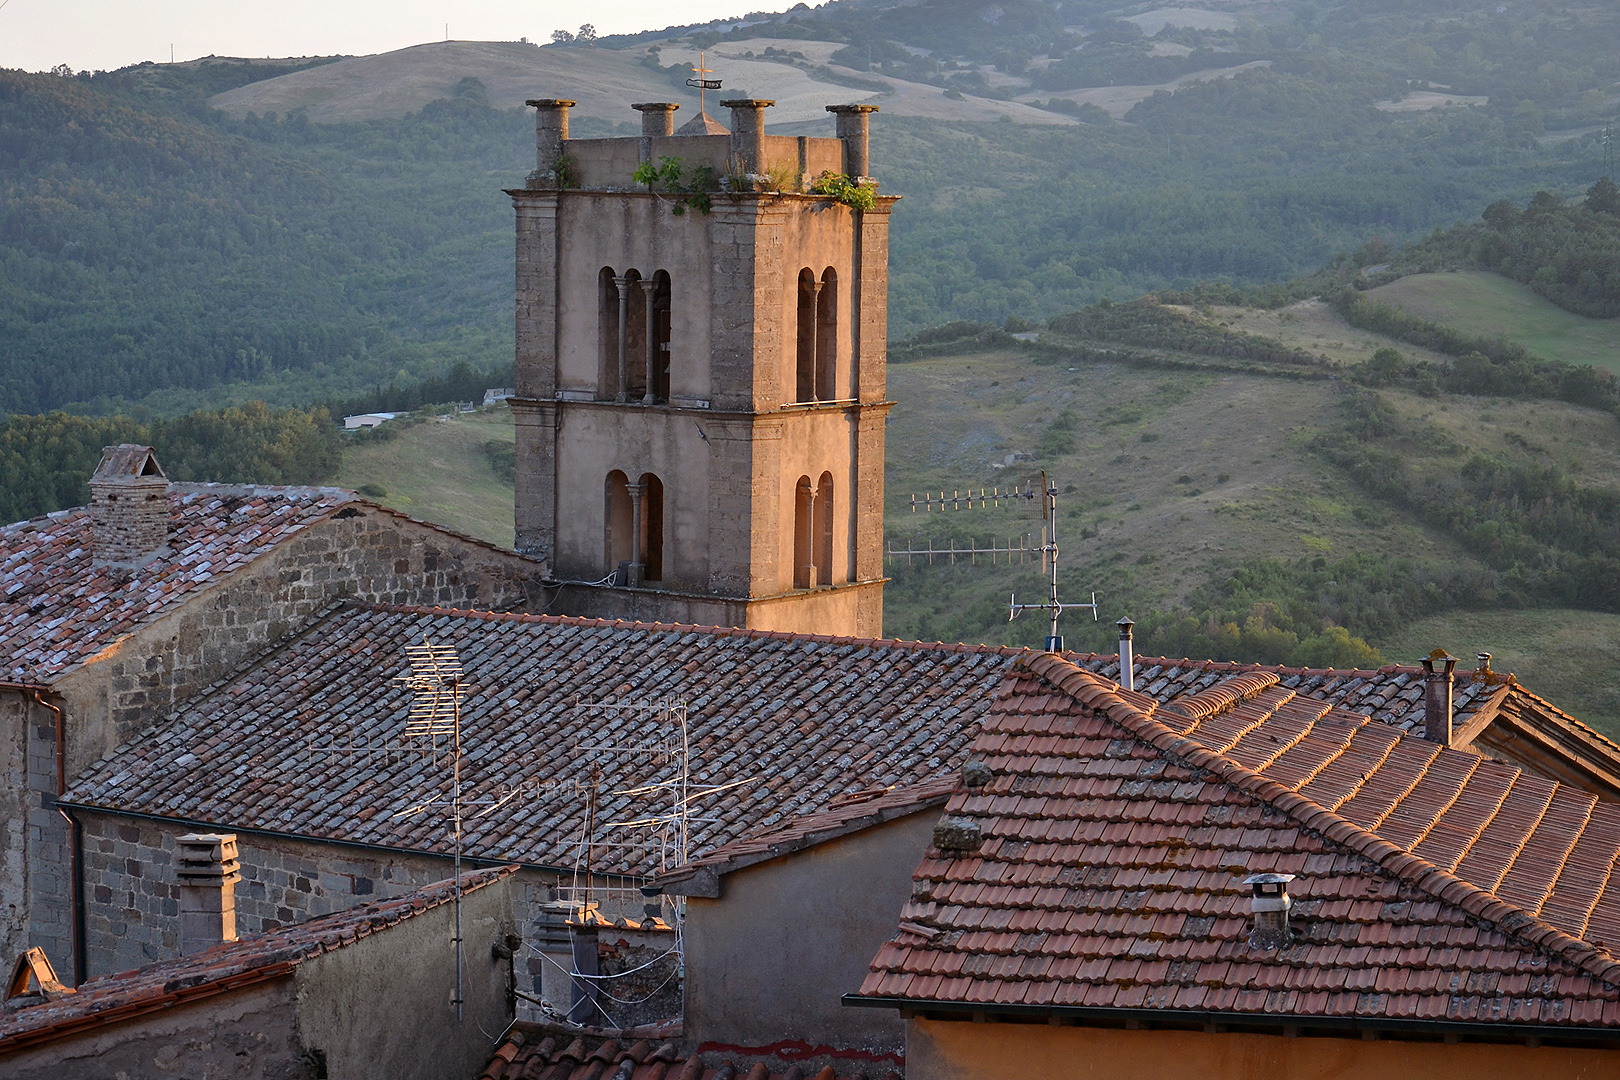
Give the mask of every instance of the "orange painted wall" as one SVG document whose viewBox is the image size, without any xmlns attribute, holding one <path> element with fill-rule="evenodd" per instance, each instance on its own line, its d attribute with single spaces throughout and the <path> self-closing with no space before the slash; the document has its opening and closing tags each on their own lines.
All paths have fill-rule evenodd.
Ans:
<svg viewBox="0 0 1620 1080">
<path fill-rule="evenodd" d="M 1620 1051 L 1469 1043 L 1454 1044 L 1310 1037 L 1291 1038 L 1261 1034 L 1123 1030 L 913 1019 L 907 1025 L 906 1080 L 1198 1080 L 1398 1080 L 1591 1080 L 1620 1077 Z"/>
</svg>

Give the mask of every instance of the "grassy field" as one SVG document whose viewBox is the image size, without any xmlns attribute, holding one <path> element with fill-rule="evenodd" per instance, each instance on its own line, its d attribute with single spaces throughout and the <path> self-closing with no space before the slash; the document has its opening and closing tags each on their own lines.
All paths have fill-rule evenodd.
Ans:
<svg viewBox="0 0 1620 1080">
<path fill-rule="evenodd" d="M 443 525 L 510 549 L 514 542 L 513 485 L 493 472 L 484 443 L 497 440 L 510 444 L 515 437 L 510 411 L 502 407 L 488 411 L 410 422 L 392 440 L 361 443 L 347 450 L 335 484 L 356 490 L 371 484 L 387 492 L 375 500 L 409 515 Z"/>
<path fill-rule="evenodd" d="M 1577 315 L 1555 306 L 1525 286 L 1487 271 L 1412 275 L 1370 291 L 1368 296 L 1399 305 L 1418 317 L 1445 324 L 1469 334 L 1490 337 L 1503 336 L 1544 357 L 1600 367 L 1620 375 L 1620 319 L 1598 320 Z"/>
<path fill-rule="evenodd" d="M 1274 310 L 1223 306 L 1214 306 L 1210 312 L 1216 320 L 1236 331 L 1266 337 L 1345 366 L 1364 362 L 1381 347 L 1394 347 L 1410 358 L 1441 365 L 1449 361 L 1446 356 L 1380 334 L 1351 326 L 1330 306 L 1318 298 Z"/>
<path fill-rule="evenodd" d="M 1397 637 L 1381 644 L 1388 660 L 1411 663 L 1438 646 L 1463 659 L 1460 667 L 1474 667 L 1477 652 L 1491 652 L 1495 669 L 1514 673 L 1525 687 L 1611 737 L 1620 739 L 1620 687 L 1611 676 L 1620 666 L 1620 616 L 1584 611 L 1547 609 L 1454 613 L 1413 624 Z"/>
<path fill-rule="evenodd" d="M 1022 509 L 911 514 L 909 493 L 1025 482 L 1047 467 L 1059 484 L 1064 597 L 1082 600 L 1097 591 L 1103 620 L 1181 604 L 1225 563 L 1255 557 L 1337 556 L 1362 551 L 1469 563 L 1457 545 L 1380 508 L 1304 445 L 1311 434 L 1338 421 L 1337 386 L 1334 382 L 1145 370 L 1107 364 L 1065 368 L 1039 365 L 1020 353 L 993 353 L 890 365 L 889 393 L 898 403 L 888 424 L 886 531 L 900 543 L 979 539 L 1040 532 L 1033 510 Z M 894 579 L 885 599 L 885 633 L 907 637 L 1039 644 L 1045 630 L 1033 614 L 1008 625 L 1005 612 L 1010 592 L 1033 595 L 1042 589 L 1040 566 L 907 565 L 903 559 L 888 563 Z M 956 408 L 929 408 L 925 402 L 955 402 Z"/>
</svg>

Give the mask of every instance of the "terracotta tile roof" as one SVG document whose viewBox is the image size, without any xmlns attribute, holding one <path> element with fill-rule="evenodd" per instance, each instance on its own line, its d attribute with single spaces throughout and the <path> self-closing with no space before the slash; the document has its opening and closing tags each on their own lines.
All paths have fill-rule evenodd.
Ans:
<svg viewBox="0 0 1620 1080">
<path fill-rule="evenodd" d="M 994 773 L 988 787 L 954 793 L 945 813 L 975 819 L 985 836 L 980 850 L 955 856 L 932 847 L 917 870 L 901 932 L 881 949 L 859 994 L 880 1001 L 938 1002 L 964 1007 L 1143 1009 L 1201 1017 L 1302 1018 L 1361 1027 L 1424 1021 L 1553 1029 L 1606 1027 L 1620 1037 L 1620 876 L 1620 809 L 1492 759 L 1444 748 L 1300 695 L 1270 672 L 1251 672 L 1241 695 L 1207 692 L 1164 709 L 1060 658 L 1035 655 L 1004 685 L 973 748 Z M 1252 948 L 1244 876 L 1258 872 L 1294 873 L 1293 942 L 1277 950 Z"/>
<path fill-rule="evenodd" d="M 300 962 L 332 951 L 453 900 L 453 878 L 392 899 L 368 903 L 271 932 L 218 945 L 202 953 L 96 978 L 81 985 L 77 992 L 46 1003 L 8 1010 L 0 1019 L 0 1053 L 172 1007 L 183 1001 L 213 995 L 289 974 Z M 460 879 L 464 894 L 503 879 L 518 868 L 507 866 L 464 873 Z"/>
<path fill-rule="evenodd" d="M 723 845 L 658 877 L 666 892 L 677 895 L 718 896 L 717 880 L 720 876 L 929 809 L 943 806 L 956 784 L 955 777 L 947 775 L 917 784 L 859 792 L 834 798 L 826 809 L 796 818 L 784 826 L 760 832 Z"/>
<path fill-rule="evenodd" d="M 832 1080 L 836 1077 L 868 1077 L 872 1080 L 902 1080 L 902 1075 L 888 1061 L 848 1059 L 807 1069 L 794 1064 L 773 1072 L 775 1061 L 744 1053 L 706 1051 L 688 1055 L 681 1054 L 676 1040 L 656 1036 L 644 1037 L 635 1031 L 608 1035 L 524 1025 L 531 1030 L 514 1030 L 491 1058 L 477 1080 Z"/>
<path fill-rule="evenodd" d="M 608 719 L 596 712 L 583 728 L 575 703 L 676 697 L 688 702 L 693 783 L 705 785 L 750 781 L 699 803 L 690 849 L 700 853 L 756 830 L 773 828 L 853 790 L 918 783 L 958 769 L 994 692 L 1018 650 L 972 646 L 908 644 L 739 630 L 662 627 L 595 620 L 356 605 L 337 610 L 194 698 L 161 726 L 86 771 L 72 786 L 65 801 L 242 830 L 261 829 L 407 849 L 449 851 L 444 821 L 432 814 L 396 817 L 418 803 L 432 767 L 413 754 L 385 751 L 402 727 L 410 697 L 396 677 L 406 670 L 404 647 L 429 637 L 457 650 L 471 683 L 461 714 L 469 799 L 490 799 L 521 790 L 500 812 L 467 820 L 466 851 L 479 858 L 561 867 L 573 865 L 587 802 L 574 784 L 589 777 L 589 761 L 576 749 L 584 738 L 639 739 L 641 718 Z M 668 762 L 645 768 L 611 763 L 597 811 L 599 843 L 621 838 L 607 824 L 641 805 L 618 793 L 630 775 L 648 783 L 674 777 Z M 311 738 L 339 746 L 367 742 L 381 749 L 369 754 L 310 753 Z M 620 863 L 597 863 L 603 871 L 638 872 L 652 868 L 615 846 Z"/>
<path fill-rule="evenodd" d="M 69 509 L 0 528 L 0 670 L 19 681 L 50 678 L 101 650 L 134 627 L 159 614 L 197 590 L 243 566 L 356 498 L 351 493 L 333 488 L 176 484 L 169 489 L 171 532 L 167 552 L 138 569 L 92 565 L 91 518 L 87 508 Z"/>
<path fill-rule="evenodd" d="M 1136 689 L 1163 703 L 1210 687 L 1243 673 L 1271 673 L 1286 687 L 1369 716 L 1407 732 L 1423 733 L 1423 672 L 1418 666 L 1389 665 L 1376 669 L 1313 669 L 1241 663 L 1137 656 L 1133 665 Z M 1477 679 L 1473 671 L 1457 671 L 1454 692 L 1454 731 L 1477 710 L 1504 697 L 1510 689 L 1506 681 Z M 1117 683 L 1120 663 L 1116 654 L 1066 654 L 1075 664 Z"/>
</svg>

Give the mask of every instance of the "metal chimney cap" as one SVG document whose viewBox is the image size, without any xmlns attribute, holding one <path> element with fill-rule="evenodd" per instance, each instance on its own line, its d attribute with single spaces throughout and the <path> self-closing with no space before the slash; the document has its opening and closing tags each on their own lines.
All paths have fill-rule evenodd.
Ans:
<svg viewBox="0 0 1620 1080">
<path fill-rule="evenodd" d="M 1122 636 L 1128 636 L 1134 626 L 1134 621 L 1127 616 L 1118 620 L 1117 625 Z"/>
<path fill-rule="evenodd" d="M 1243 884 L 1256 886 L 1277 884 L 1286 886 L 1286 884 L 1297 877 L 1293 874 L 1257 873 L 1243 879 Z"/>
<path fill-rule="evenodd" d="M 1445 649 L 1436 649 L 1420 661 L 1426 673 L 1431 675 L 1437 673 L 1436 664 L 1444 665 L 1441 674 L 1452 675 L 1459 658 L 1451 656 Z"/>
</svg>

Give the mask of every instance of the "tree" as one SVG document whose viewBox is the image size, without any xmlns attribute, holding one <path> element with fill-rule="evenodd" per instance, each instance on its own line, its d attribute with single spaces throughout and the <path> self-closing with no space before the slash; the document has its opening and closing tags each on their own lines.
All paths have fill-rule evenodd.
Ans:
<svg viewBox="0 0 1620 1080">
<path fill-rule="evenodd" d="M 575 38 L 576 41 L 583 43 L 591 43 L 595 42 L 597 38 L 597 34 L 593 24 L 587 23 L 581 25 Z"/>
<path fill-rule="evenodd" d="M 572 43 L 575 39 L 573 34 L 565 30 L 557 29 L 552 32 L 551 37 L 551 41 L 555 44 L 567 44 Z"/>
<path fill-rule="evenodd" d="M 1587 190 L 1584 206 L 1587 210 L 1612 214 L 1620 214 L 1620 189 L 1609 176 L 1604 176 Z"/>
</svg>

